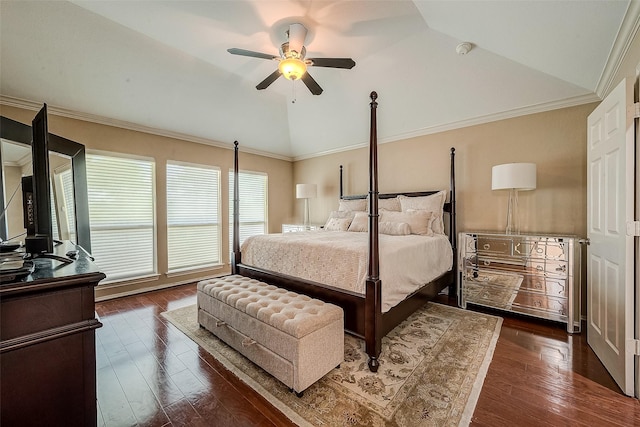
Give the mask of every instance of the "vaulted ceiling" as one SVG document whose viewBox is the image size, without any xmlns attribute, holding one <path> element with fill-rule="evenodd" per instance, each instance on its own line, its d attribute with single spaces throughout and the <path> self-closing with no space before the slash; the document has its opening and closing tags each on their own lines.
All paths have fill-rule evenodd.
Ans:
<svg viewBox="0 0 640 427">
<path fill-rule="evenodd" d="M 4 103 L 45 102 L 56 113 L 171 135 L 183 135 L 205 143 L 230 144 L 237 139 L 244 149 L 293 160 L 358 146 L 368 141 L 368 95 L 373 89 L 379 93 L 379 141 L 389 141 L 499 118 L 599 100 L 608 85 L 606 67 L 628 8 L 630 1 L 490 1 L 306 1 L 302 0 L 202 1 L 0 1 L 0 92 Z M 279 45 L 287 40 L 285 32 L 294 21 L 308 28 L 306 40 L 307 57 L 351 57 L 357 64 L 352 70 L 312 67 L 308 71 L 325 91 L 319 96 L 312 95 L 300 81 L 292 82 L 281 77 L 264 91 L 254 87 L 278 67 L 275 61 L 228 54 L 227 49 L 232 47 L 278 55 Z M 464 56 L 455 52 L 460 42 L 472 43 L 472 50 Z"/>
</svg>

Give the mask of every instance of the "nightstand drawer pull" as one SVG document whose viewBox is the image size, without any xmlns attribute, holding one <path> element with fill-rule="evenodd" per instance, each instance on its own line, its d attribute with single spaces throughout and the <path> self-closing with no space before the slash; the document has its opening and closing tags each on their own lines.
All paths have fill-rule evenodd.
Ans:
<svg viewBox="0 0 640 427">
<path fill-rule="evenodd" d="M 490 248 L 490 244 L 487 243 L 483 245 L 483 247 L 485 250 L 489 250 Z"/>
</svg>

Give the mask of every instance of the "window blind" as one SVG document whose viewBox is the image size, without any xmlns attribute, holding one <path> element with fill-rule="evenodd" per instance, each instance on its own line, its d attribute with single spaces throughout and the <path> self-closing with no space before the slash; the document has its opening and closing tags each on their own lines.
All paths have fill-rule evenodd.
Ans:
<svg viewBox="0 0 640 427">
<path fill-rule="evenodd" d="M 92 249 L 92 253 L 99 267 L 107 276 L 106 281 L 129 279 L 156 273 L 154 183 L 154 163 L 148 160 L 92 154 L 88 154 L 86 163 Z"/>
<path fill-rule="evenodd" d="M 239 172 L 239 238 L 241 245 L 248 236 L 260 234 L 265 234 L 267 231 L 267 206 L 268 208 L 267 198 L 268 178 L 266 174 L 254 172 Z M 233 200 L 234 176 L 233 171 L 229 171 L 229 178 L 229 252 L 230 258 L 233 250 Z"/>
<path fill-rule="evenodd" d="M 64 203 L 63 205 L 65 209 L 69 235 L 69 240 L 73 242 L 77 242 L 76 237 L 75 211 L 74 198 L 73 175 L 71 168 L 60 173 L 60 179 L 62 183 L 63 191 Z"/>
<path fill-rule="evenodd" d="M 168 267 L 170 271 L 209 266 L 221 263 L 220 250 L 221 246 L 220 229 L 220 169 L 198 165 L 169 162 L 167 166 L 167 213 L 168 235 Z"/>
</svg>

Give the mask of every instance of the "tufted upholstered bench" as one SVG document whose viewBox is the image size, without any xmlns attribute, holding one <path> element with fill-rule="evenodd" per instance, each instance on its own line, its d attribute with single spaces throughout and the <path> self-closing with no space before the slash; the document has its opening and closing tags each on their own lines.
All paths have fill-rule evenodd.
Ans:
<svg viewBox="0 0 640 427">
<path fill-rule="evenodd" d="M 197 286 L 198 323 L 299 394 L 341 363 L 344 357 L 344 333 L 343 312 L 340 307 L 239 275 L 232 275 L 200 281 Z"/>
</svg>

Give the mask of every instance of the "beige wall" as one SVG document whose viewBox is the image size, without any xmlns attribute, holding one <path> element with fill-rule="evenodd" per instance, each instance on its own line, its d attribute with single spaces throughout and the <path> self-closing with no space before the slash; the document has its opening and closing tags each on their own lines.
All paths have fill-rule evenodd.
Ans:
<svg viewBox="0 0 640 427">
<path fill-rule="evenodd" d="M 449 188 L 450 148 L 456 148 L 457 231 L 505 230 L 508 191 L 491 191 L 491 167 L 497 164 L 516 162 L 532 162 L 537 164 L 537 188 L 533 191 L 521 192 L 519 196 L 522 232 L 553 233 L 586 236 L 586 139 L 587 117 L 598 104 L 588 104 L 504 120 L 378 145 L 379 192 L 414 191 Z M 331 210 L 337 210 L 339 190 L 339 164 L 344 166 L 344 194 L 366 194 L 368 190 L 368 149 L 364 148 L 295 162 L 293 169 L 293 182 L 298 183 L 318 183 L 318 198 L 311 200 L 311 222 L 323 223 Z M 582 310 L 584 315 L 586 291 L 584 262 L 581 270 Z M 295 217 L 302 218 L 302 205 L 301 201 L 295 205 Z M 384 114 L 384 98 L 379 99 L 378 116 Z"/>
<path fill-rule="evenodd" d="M 156 177 L 157 257 L 159 278 L 141 283 L 127 283 L 99 286 L 96 292 L 97 298 L 132 292 L 152 287 L 161 287 L 173 284 L 190 282 L 202 277 L 229 272 L 228 199 L 228 171 L 233 168 L 233 154 L 232 150 L 108 126 L 61 117 L 49 114 L 49 131 L 85 145 L 88 151 L 95 150 L 128 154 L 153 158 L 155 162 Z M 222 249 L 224 265 L 222 269 L 171 277 L 167 277 L 166 188 L 165 184 L 166 164 L 167 160 L 172 160 L 217 166 L 221 169 L 222 185 L 221 191 L 222 227 L 223 232 Z M 270 232 L 279 232 L 282 223 L 292 216 L 293 194 L 290 190 L 293 186 L 291 162 L 241 152 L 239 163 L 242 170 L 256 171 L 268 174 L 268 190 L 269 202 L 268 219 Z M 0 111 L 2 115 L 24 123 L 30 123 L 36 112 L 6 106 L 2 106 Z"/>
<path fill-rule="evenodd" d="M 449 153 L 451 146 L 456 148 L 457 225 L 459 230 L 503 230 L 506 224 L 507 191 L 491 191 L 491 167 L 497 164 L 516 162 L 532 162 L 537 164 L 537 190 L 519 193 L 522 232 L 562 233 L 582 236 L 586 235 L 586 119 L 597 104 L 588 104 L 579 106 L 498 121 L 379 145 L 379 192 L 411 191 L 449 188 Z M 295 183 L 305 182 L 318 184 L 318 198 L 311 201 L 311 221 L 323 223 L 331 210 L 338 209 L 339 164 L 344 165 L 345 194 L 365 194 L 368 190 L 368 152 L 365 148 L 294 162 L 293 177 Z M 384 114 L 384 98 L 379 99 L 378 115 Z M 295 216 L 301 218 L 302 202 L 296 204 Z"/>
</svg>

